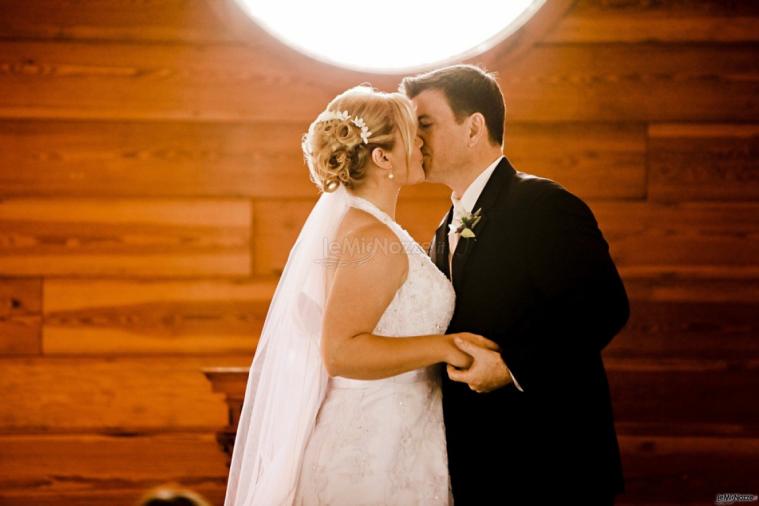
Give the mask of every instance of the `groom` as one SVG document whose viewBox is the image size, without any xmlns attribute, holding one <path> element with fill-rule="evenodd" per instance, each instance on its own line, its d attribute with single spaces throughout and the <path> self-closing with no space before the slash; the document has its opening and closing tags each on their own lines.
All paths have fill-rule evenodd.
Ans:
<svg viewBox="0 0 759 506">
<path fill-rule="evenodd" d="M 436 232 L 429 254 L 440 270 L 452 280 L 458 299 L 447 333 L 473 331 L 499 343 L 500 351 L 489 351 L 464 342 L 458 346 L 475 358 L 469 370 L 449 369 L 443 384 L 443 401 L 452 487 L 456 506 L 499 504 L 515 505 L 580 503 L 590 505 L 611 504 L 624 485 L 609 389 L 600 352 L 628 321 L 629 309 L 626 292 L 589 206 L 555 182 L 516 170 L 502 153 L 505 105 L 495 77 L 474 66 L 456 65 L 402 80 L 401 89 L 416 105 L 427 181 L 443 183 L 452 190 L 452 206 Z"/>
</svg>

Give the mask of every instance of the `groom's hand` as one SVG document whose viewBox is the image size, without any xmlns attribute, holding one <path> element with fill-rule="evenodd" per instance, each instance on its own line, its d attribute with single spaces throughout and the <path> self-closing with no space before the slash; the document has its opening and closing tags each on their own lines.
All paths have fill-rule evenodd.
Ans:
<svg viewBox="0 0 759 506">
<path fill-rule="evenodd" d="M 454 381 L 467 383 L 471 389 L 478 393 L 483 393 L 492 391 L 507 385 L 512 381 L 510 373 L 499 352 L 481 347 L 468 341 L 457 338 L 453 341 L 459 349 L 473 357 L 473 364 L 467 370 L 459 370 L 448 364 L 447 369 L 449 378 Z"/>
</svg>

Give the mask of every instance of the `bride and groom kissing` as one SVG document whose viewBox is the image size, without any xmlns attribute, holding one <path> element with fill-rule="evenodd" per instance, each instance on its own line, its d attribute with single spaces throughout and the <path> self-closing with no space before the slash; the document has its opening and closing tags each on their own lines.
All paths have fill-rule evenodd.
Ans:
<svg viewBox="0 0 759 506">
<path fill-rule="evenodd" d="M 626 292 L 592 212 L 585 203 L 556 182 L 517 170 L 503 154 L 505 104 L 495 76 L 472 65 L 454 65 L 402 80 L 399 93 L 384 93 L 362 85 L 336 96 L 310 126 L 301 143 L 311 179 L 322 192 L 294 244 L 271 303 L 250 371 L 231 463 L 225 506 L 319 505 L 556 504 L 579 501 L 591 505 L 611 504 L 624 485 L 610 397 L 601 351 L 624 326 L 630 313 Z M 425 181 L 444 184 L 451 189 L 451 204 L 426 252 L 394 218 L 400 188 Z M 400 246 L 359 252 L 354 248 L 324 248 L 325 241 L 334 246 L 352 243 Z"/>
</svg>

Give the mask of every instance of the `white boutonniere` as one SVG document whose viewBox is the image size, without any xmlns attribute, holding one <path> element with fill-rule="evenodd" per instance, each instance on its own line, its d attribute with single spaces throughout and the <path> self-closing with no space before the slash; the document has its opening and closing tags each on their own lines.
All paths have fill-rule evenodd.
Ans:
<svg viewBox="0 0 759 506">
<path fill-rule="evenodd" d="M 460 237 L 467 238 L 477 238 L 473 230 L 481 218 L 481 208 L 479 208 L 473 213 L 468 213 L 460 217 L 461 223 L 457 227 L 453 224 L 449 225 L 453 232 L 460 235 Z"/>
</svg>

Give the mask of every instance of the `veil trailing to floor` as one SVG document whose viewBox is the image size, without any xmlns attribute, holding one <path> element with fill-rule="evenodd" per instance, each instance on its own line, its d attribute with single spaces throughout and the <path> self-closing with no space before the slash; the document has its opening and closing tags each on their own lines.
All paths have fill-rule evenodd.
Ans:
<svg viewBox="0 0 759 506">
<path fill-rule="evenodd" d="M 322 193 L 307 219 L 292 249 L 270 305 L 259 342 L 250 368 L 241 416 L 237 429 L 226 492 L 225 506 L 271 506 L 292 504 L 305 448 L 326 391 L 328 376 L 322 360 L 320 343 L 326 298 L 326 285 L 329 253 L 336 230 L 349 206 L 350 195 L 342 184 L 332 193 Z"/>
</svg>

